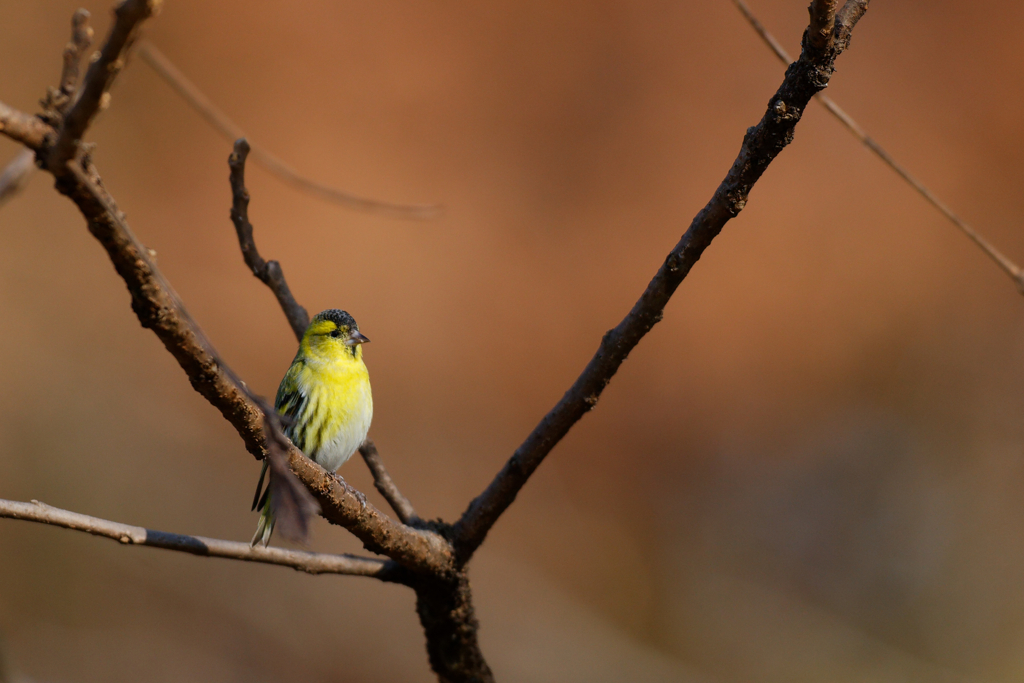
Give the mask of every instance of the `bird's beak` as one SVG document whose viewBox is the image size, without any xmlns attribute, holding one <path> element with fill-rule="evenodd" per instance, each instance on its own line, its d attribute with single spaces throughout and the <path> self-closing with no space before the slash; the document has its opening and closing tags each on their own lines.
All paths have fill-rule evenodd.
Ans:
<svg viewBox="0 0 1024 683">
<path fill-rule="evenodd" d="M 356 346 L 361 344 L 368 343 L 370 340 L 358 331 L 354 331 L 356 332 L 351 333 L 348 339 L 345 343 L 349 346 Z"/>
</svg>

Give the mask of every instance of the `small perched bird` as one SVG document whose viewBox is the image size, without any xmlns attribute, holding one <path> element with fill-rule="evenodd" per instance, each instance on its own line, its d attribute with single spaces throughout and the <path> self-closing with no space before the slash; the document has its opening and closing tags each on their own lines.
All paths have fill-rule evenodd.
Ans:
<svg viewBox="0 0 1024 683">
<path fill-rule="evenodd" d="M 275 401 L 275 408 L 283 417 L 285 435 L 308 457 L 329 471 L 334 472 L 351 457 L 365 439 L 371 423 L 373 408 L 368 372 L 362 358 L 362 345 L 370 340 L 359 332 L 356 321 L 345 311 L 332 309 L 316 314 L 305 331 L 295 358 L 280 384 Z M 268 463 L 264 460 L 252 508 L 261 510 L 261 515 L 251 545 L 268 545 L 274 525 L 269 486 L 262 491 Z"/>
</svg>

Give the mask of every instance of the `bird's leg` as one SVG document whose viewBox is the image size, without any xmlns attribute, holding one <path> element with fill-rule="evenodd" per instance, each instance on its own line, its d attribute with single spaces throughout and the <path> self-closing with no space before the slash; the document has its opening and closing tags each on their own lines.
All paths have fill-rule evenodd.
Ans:
<svg viewBox="0 0 1024 683">
<path fill-rule="evenodd" d="M 363 493 L 357 489 L 349 485 L 343 477 L 335 471 L 332 475 L 346 490 L 350 492 L 359 500 L 360 504 L 361 512 L 365 511 L 367 503 L 367 499 Z"/>
</svg>

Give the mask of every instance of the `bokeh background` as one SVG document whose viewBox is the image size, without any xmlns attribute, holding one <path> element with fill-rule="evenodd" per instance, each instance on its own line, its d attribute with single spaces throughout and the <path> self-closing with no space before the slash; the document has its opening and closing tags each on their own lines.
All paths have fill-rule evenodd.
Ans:
<svg viewBox="0 0 1024 683">
<path fill-rule="evenodd" d="M 1024 675 L 1024 302 L 1004 275 L 817 106 L 811 106 L 795 138 L 679 290 L 660 324 L 632 354 L 597 406 L 552 454 L 490 536 L 471 569 L 483 647 L 500 681 L 1017 681 Z M 251 165 L 252 218 L 263 255 L 281 260 L 296 296 L 311 310 L 346 307 L 366 331 L 376 410 L 372 432 L 395 478 L 425 516 L 455 519 L 580 371 L 605 331 L 619 321 L 732 162 L 745 128 L 758 120 L 784 71 L 729 2 L 262 2 L 169 0 L 147 35 L 255 140 L 322 181 L 381 199 L 444 203 L 445 216 L 427 224 L 354 213 L 296 192 Z M 38 173 L 26 191 L 0 209 L 0 498 L 31 500 L 158 529 L 247 541 L 257 520 L 249 505 L 258 468 L 228 424 L 192 390 L 178 366 L 130 311 L 128 294 L 73 206 Z M 411 592 L 401 587 L 121 546 L 68 531 L 0 519 L 0 632 L 16 669 L 36 681 L 431 681 Z M 873 5 L 828 91 L 891 151 L 1012 256 L 1024 259 L 1022 4 L 911 1 Z M 272 297 L 244 268 L 229 219 L 228 144 L 138 59 L 118 79 L 111 106 L 92 129 L 99 169 L 138 234 L 224 357 L 258 391 L 272 396 L 296 345 Z M 0 100 L 30 112 L 57 75 L 74 1 L 0 2 Z M 807 17 L 805 1 L 757 0 L 752 9 L 794 54 Z M 311 547 L 325 551 L 359 551 L 353 537 L 318 520 Z M 358 458 L 341 473 L 380 503 Z M 86 1 L 101 39 L 111 2 Z M 3 139 L 0 162 L 18 149 Z"/>
</svg>

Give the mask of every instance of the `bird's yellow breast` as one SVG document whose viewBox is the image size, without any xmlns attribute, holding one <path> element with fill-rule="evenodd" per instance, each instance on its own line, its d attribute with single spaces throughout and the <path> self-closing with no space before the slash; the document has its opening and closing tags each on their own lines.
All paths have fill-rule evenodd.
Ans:
<svg viewBox="0 0 1024 683">
<path fill-rule="evenodd" d="M 354 453 L 365 439 L 372 419 L 373 405 L 368 373 L 360 354 L 346 354 L 331 358 L 303 357 L 302 349 L 284 378 L 278 393 L 277 409 L 292 420 L 285 430 L 295 444 L 309 457 L 330 471 L 336 470 Z"/>
</svg>

